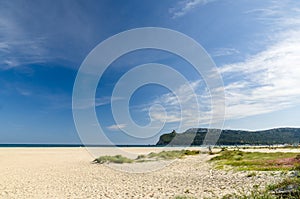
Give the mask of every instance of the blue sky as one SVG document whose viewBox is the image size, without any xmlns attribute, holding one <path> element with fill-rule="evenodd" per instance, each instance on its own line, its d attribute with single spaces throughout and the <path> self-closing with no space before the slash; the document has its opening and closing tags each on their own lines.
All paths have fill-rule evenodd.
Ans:
<svg viewBox="0 0 300 199">
<path fill-rule="evenodd" d="M 214 61 L 224 81 L 226 108 L 224 128 L 253 130 L 287 126 L 296 127 L 300 126 L 300 11 L 300 1 L 212 0 L 118 1 L 72 1 L 15 1 L 0 1 L 0 143 L 79 143 L 80 139 L 77 134 L 72 115 L 72 90 L 78 69 L 89 52 L 101 42 L 113 35 L 133 28 L 148 27 L 160 27 L 172 29 L 184 33 L 202 45 Z M 114 61 L 101 78 L 97 91 L 95 101 L 98 120 L 105 133 L 112 142 L 119 144 L 155 143 L 160 135 L 177 128 L 179 118 L 184 120 L 184 129 L 195 127 L 194 105 L 189 101 L 185 101 L 187 108 L 179 116 L 177 98 L 167 89 L 158 85 L 148 85 L 138 89 L 130 99 L 130 112 L 134 121 L 141 126 L 150 122 L 148 108 L 154 104 L 161 104 L 167 112 L 166 125 L 157 135 L 144 139 L 132 138 L 119 130 L 127 124 L 115 124 L 111 111 L 111 93 L 118 79 L 128 71 L 138 65 L 152 62 L 169 65 L 187 78 L 202 102 L 202 126 L 207 126 L 207 115 L 209 111 L 205 101 L 205 86 L 201 77 L 187 62 L 169 53 L 150 49 L 128 53 Z M 161 109 L 152 109 L 154 119 L 161 120 Z M 183 84 L 178 90 L 183 95 L 188 95 Z"/>
</svg>

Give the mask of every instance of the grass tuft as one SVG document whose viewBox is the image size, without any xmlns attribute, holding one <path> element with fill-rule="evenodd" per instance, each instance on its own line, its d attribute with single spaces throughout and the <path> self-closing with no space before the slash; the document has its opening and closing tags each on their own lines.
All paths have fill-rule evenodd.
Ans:
<svg viewBox="0 0 300 199">
<path fill-rule="evenodd" d="M 158 153 L 153 153 L 153 152 L 147 155 L 149 156 L 146 157 L 150 158 L 154 158 L 158 160 L 163 159 L 163 160 L 167 160 L 179 158 L 183 158 L 185 156 L 193 155 L 197 155 L 201 152 L 200 151 L 194 150 L 176 150 L 172 151 L 162 151 Z"/>
<path fill-rule="evenodd" d="M 193 155 L 197 155 L 201 152 L 199 151 L 183 150 L 180 151 L 178 150 L 174 151 L 162 151 L 158 153 L 151 153 L 146 157 L 151 158 L 155 158 L 157 160 L 170 160 L 178 158 L 183 158 L 184 156 Z"/>
<path fill-rule="evenodd" d="M 146 155 L 138 155 L 138 158 L 137 156 L 136 160 L 145 159 L 146 157 Z"/>
<path fill-rule="evenodd" d="M 175 150 L 173 151 L 164 151 L 157 153 L 150 153 L 147 155 L 139 155 L 135 160 L 131 159 L 128 158 L 121 155 L 109 156 L 102 156 L 98 158 L 97 158 L 92 162 L 101 164 L 108 163 L 125 163 L 142 162 L 158 160 L 169 160 L 178 158 L 182 158 L 186 156 L 193 155 L 197 155 L 201 152 L 197 150 Z"/>
<path fill-rule="evenodd" d="M 102 156 L 98 158 L 96 158 L 93 162 L 101 164 L 106 163 L 119 163 L 117 164 L 126 163 L 132 163 L 133 161 L 133 160 L 128 158 L 121 155 L 116 155 L 114 156 Z"/>
</svg>

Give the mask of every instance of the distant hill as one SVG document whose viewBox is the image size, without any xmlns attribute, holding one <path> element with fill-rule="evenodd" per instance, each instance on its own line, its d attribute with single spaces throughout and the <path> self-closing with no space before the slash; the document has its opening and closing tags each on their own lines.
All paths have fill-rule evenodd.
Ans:
<svg viewBox="0 0 300 199">
<path fill-rule="evenodd" d="M 264 130 L 258 131 L 231 130 L 222 130 L 222 131 L 216 145 L 241 145 L 245 144 L 254 145 L 261 145 L 284 144 L 298 144 L 300 140 L 300 128 L 277 128 L 275 129 Z M 189 129 L 183 133 L 177 133 L 174 131 L 167 134 L 161 135 L 159 140 L 156 145 L 166 145 L 170 143 L 172 145 L 202 145 L 206 134 L 207 134 L 208 130 L 212 130 L 214 129 L 200 128 L 193 128 Z"/>
</svg>

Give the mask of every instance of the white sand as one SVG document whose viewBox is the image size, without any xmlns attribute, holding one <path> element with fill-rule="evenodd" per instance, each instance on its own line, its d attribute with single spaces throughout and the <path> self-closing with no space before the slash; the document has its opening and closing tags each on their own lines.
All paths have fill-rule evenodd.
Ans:
<svg viewBox="0 0 300 199">
<path fill-rule="evenodd" d="M 91 162 L 94 158 L 89 154 L 85 148 L 0 148 L 0 198 L 173 198 L 179 195 L 192 196 L 198 198 L 210 197 L 215 198 L 230 193 L 242 191 L 249 191 L 255 185 L 259 185 L 262 189 L 266 184 L 276 182 L 281 178 L 280 174 L 270 175 L 266 172 L 262 172 L 258 175 L 254 177 L 246 177 L 249 172 L 238 172 L 213 170 L 211 165 L 207 160 L 212 156 L 201 154 L 203 155 L 192 156 L 176 161 L 162 169 L 153 172 L 143 173 L 131 173 L 119 171 L 105 165 L 92 164 Z M 155 167 L 154 163 L 134 163 L 136 164 L 110 165 L 113 167 L 120 169 L 140 168 Z M 155 148 L 126 148 L 127 152 L 133 152 L 141 154 L 156 150 L 163 150 Z M 102 154 L 106 154 L 113 155 L 110 148 L 101 148 Z"/>
</svg>

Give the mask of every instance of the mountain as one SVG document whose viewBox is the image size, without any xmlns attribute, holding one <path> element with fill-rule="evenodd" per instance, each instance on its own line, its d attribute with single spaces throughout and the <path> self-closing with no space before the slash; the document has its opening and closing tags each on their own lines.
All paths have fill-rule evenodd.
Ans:
<svg viewBox="0 0 300 199">
<path fill-rule="evenodd" d="M 275 129 L 264 130 L 256 131 L 234 130 L 222 130 L 219 138 L 216 145 L 241 145 L 245 144 L 256 145 L 261 145 L 284 144 L 298 144 L 300 141 L 300 128 L 277 128 Z M 219 130 L 215 129 L 199 128 L 192 128 L 182 133 L 177 133 L 174 131 L 170 133 L 161 135 L 159 140 L 156 145 L 168 145 L 166 144 L 175 145 L 202 145 L 205 137 L 208 131 L 211 131 L 210 136 L 218 135 Z"/>
</svg>

